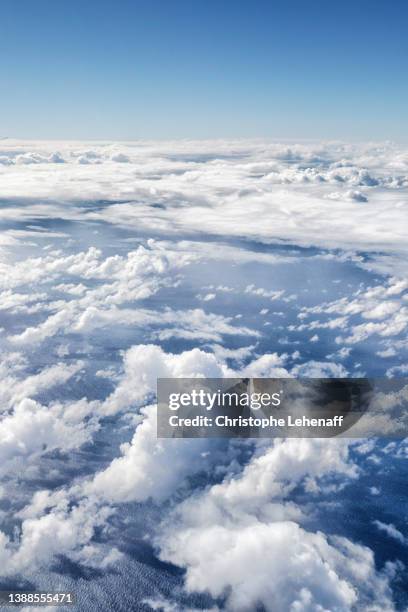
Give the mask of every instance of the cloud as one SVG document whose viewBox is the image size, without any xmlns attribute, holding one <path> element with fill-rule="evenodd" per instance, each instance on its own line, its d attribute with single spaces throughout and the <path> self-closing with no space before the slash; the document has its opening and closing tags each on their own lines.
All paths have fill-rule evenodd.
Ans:
<svg viewBox="0 0 408 612">
<path fill-rule="evenodd" d="M 161 558 L 186 568 L 186 587 L 188 591 L 208 591 L 214 597 L 226 597 L 226 610 L 248 610 L 261 606 L 267 611 L 284 610 L 334 610 L 345 611 L 364 603 L 365 598 L 392 609 L 387 578 L 376 572 L 373 556 L 368 549 L 341 538 L 328 539 L 321 533 L 309 533 L 291 520 L 267 524 L 256 523 L 234 527 L 220 524 L 200 529 L 191 528 L 173 532 L 162 545 Z"/>
<path fill-rule="evenodd" d="M 119 163 L 128 163 L 130 162 L 130 158 L 126 155 L 122 153 L 118 152 L 117 153 L 113 153 L 110 158 L 112 162 L 113 161 Z"/>
<path fill-rule="evenodd" d="M 174 284 L 171 275 L 195 259 L 195 255 L 169 251 L 165 253 L 151 241 L 148 249 L 142 246 L 123 257 L 117 255 L 103 258 L 101 251 L 93 247 L 84 252 L 65 256 L 58 250 L 43 257 L 24 260 L 15 265 L 0 262 L 0 270 L 3 274 L 0 286 L 15 287 L 26 283 L 47 284 L 54 280 L 56 292 L 64 292 L 66 297 L 40 306 L 38 300 L 44 300 L 44 294 L 38 294 L 37 298 L 32 297 L 31 302 L 36 301 L 33 311 L 55 311 L 44 320 L 34 326 L 29 326 L 21 333 L 10 335 L 9 340 L 15 347 L 40 343 L 59 333 L 87 333 L 110 325 L 135 326 L 159 326 L 163 329 L 156 331 L 156 337 L 163 340 L 174 337 L 220 342 L 224 334 L 259 336 L 257 331 L 241 326 L 233 325 L 232 319 L 198 309 L 175 311 L 169 308 L 162 311 L 143 309 L 119 308 L 122 304 L 146 299 L 157 293 L 159 289 Z M 13 293 L 8 288 L 3 294 L 7 307 L 25 303 L 30 299 L 22 294 Z M 75 284 L 66 282 L 68 276 L 81 278 L 82 282 Z M 103 281 L 96 287 L 88 284 L 93 280 Z M 61 278 L 64 282 L 57 282 Z"/>
<path fill-rule="evenodd" d="M 231 371 L 211 353 L 203 351 L 197 348 L 177 354 L 167 353 L 158 345 L 136 345 L 125 352 L 123 359 L 123 374 L 113 393 L 104 401 L 102 409 L 106 414 L 112 414 L 118 411 L 128 409 L 133 406 L 141 405 L 156 392 L 157 378 L 177 378 L 182 377 L 187 378 L 204 377 L 221 378 L 229 375 Z"/>
<path fill-rule="evenodd" d="M 89 542 L 97 528 L 103 529 L 111 512 L 107 507 L 99 508 L 90 501 L 84 501 L 70 509 L 66 507 L 67 500 L 61 499 L 59 503 L 49 512 L 39 517 L 25 519 L 22 524 L 18 548 L 12 546 L 5 536 L 0 531 L 0 560 L 3 554 L 4 564 L 2 574 L 7 576 L 45 566 L 56 556 L 66 555 L 74 560 L 90 561 L 90 566 L 95 566 L 98 561 L 99 567 L 103 567 L 118 558 L 113 549 L 104 556 L 96 553 L 96 548 L 90 549 Z"/>
<path fill-rule="evenodd" d="M 405 217 L 404 208 L 394 206 L 394 192 L 408 186 L 408 173 L 404 151 L 392 145 L 379 148 L 374 145 L 346 145 L 342 143 L 316 143 L 292 146 L 290 155 L 286 144 L 250 141 L 244 143 L 228 141 L 185 143 L 179 142 L 157 143 L 118 143 L 113 146 L 100 145 L 80 150 L 75 143 L 22 143 L 9 141 L 7 150 L 0 153 L 10 164 L 3 167 L 1 196 L 26 197 L 35 194 L 39 198 L 73 202 L 79 199 L 103 199 L 113 203 L 98 210 L 81 211 L 81 218 L 153 230 L 158 227 L 172 235 L 176 231 L 250 237 L 265 241 L 284 240 L 300 245 L 361 250 L 382 249 L 386 252 L 405 252 L 406 246 L 403 229 Z M 36 172 L 36 165 L 51 163 L 53 180 L 44 180 L 44 174 Z M 333 185 L 340 185 L 347 197 L 336 200 L 328 197 L 333 191 Z M 80 214 L 72 208 L 61 206 L 62 219 Z M 19 182 L 14 161 L 24 165 L 25 180 Z M 370 207 L 360 206 L 369 189 Z M 273 205 L 273 223 L 265 222 L 270 212 Z M 125 163 L 112 163 L 113 160 L 130 160 Z M 57 156 L 66 162 L 56 164 Z M 150 208 L 158 203 L 162 208 Z"/>
<path fill-rule="evenodd" d="M 145 500 L 151 497 L 158 500 L 164 499 L 173 493 L 187 475 L 197 472 L 208 467 L 208 459 L 204 461 L 202 454 L 209 447 L 214 449 L 213 441 L 205 439 L 177 440 L 169 439 L 157 440 L 157 409 L 154 405 L 142 409 L 143 420 L 137 427 L 131 443 L 122 447 L 122 457 L 114 459 L 107 469 L 95 476 L 89 490 L 111 501 Z M 235 373 L 229 369 L 212 354 L 195 349 L 177 355 L 165 353 L 160 347 L 152 345 L 146 346 L 140 345 L 128 350 L 124 357 L 124 371 L 123 376 L 115 390 L 102 405 L 101 410 L 107 414 L 112 414 L 120 410 L 125 410 L 144 402 L 155 393 L 157 377 L 214 377 L 260 375 L 265 371 L 271 374 L 288 373 L 280 366 L 285 360 L 285 356 L 266 355 L 254 361 L 241 372 Z M 220 458 L 215 453 L 212 461 Z"/>
<path fill-rule="evenodd" d="M 281 377 L 285 378 L 290 376 L 286 368 L 282 367 L 286 364 L 287 358 L 286 354 L 279 355 L 278 353 L 268 353 L 252 361 L 238 373 L 240 376 L 249 377 L 266 377 L 277 378 Z"/>
<path fill-rule="evenodd" d="M 21 366 L 21 356 L 18 354 L 9 354 L 0 365 L 0 398 L 2 405 L 12 407 L 21 400 L 28 397 L 34 397 L 42 391 L 64 383 L 80 371 L 84 364 L 81 360 L 70 364 L 59 363 L 44 369 L 38 373 L 19 379 L 16 374 Z"/>
<path fill-rule="evenodd" d="M 380 468 L 384 458 L 398 466 L 407 455 L 407 443 L 399 441 L 384 447 L 342 440 L 158 440 L 156 436 L 156 376 L 341 377 L 374 368 L 367 355 L 380 353 L 376 365 L 391 375 L 403 375 L 407 324 L 406 239 L 405 230 L 408 159 L 405 148 L 389 144 L 302 143 L 293 144 L 258 141 L 96 143 L 8 141 L 1 143 L 0 219 L 4 229 L 0 237 L 1 383 L 0 454 L 8 505 L 1 515 L 0 570 L 26 580 L 39 569 L 45 582 L 52 578 L 52 565 L 60 554 L 73 563 L 100 570 L 102 584 L 110 568 L 121 565 L 121 539 L 153 542 L 158 555 L 182 569 L 174 591 L 157 563 L 157 577 L 166 583 L 164 598 L 151 596 L 139 580 L 140 597 L 178 610 L 204 598 L 181 592 L 184 578 L 187 590 L 221 598 L 216 603 L 230 609 L 314 610 L 393 609 L 390 582 L 398 570 L 397 562 L 376 570 L 373 552 L 347 538 L 324 534 L 316 529 L 334 494 L 341 504 L 343 487 L 350 486 L 350 500 L 355 495 L 358 477 L 374 459 Z M 377 529 L 401 542 L 393 514 L 375 516 Z M 350 533 L 348 525 L 338 522 L 338 533 Z M 392 398 L 397 410 L 405 395 Z M 378 422 L 381 406 L 372 408 Z"/>
<path fill-rule="evenodd" d="M 206 461 L 200 455 L 209 447 L 209 441 L 205 439 L 189 439 L 179 440 L 173 439 L 157 440 L 157 410 L 155 405 L 142 409 L 144 418 L 142 422 L 137 428 L 134 436 L 130 444 L 121 445 L 122 456 L 115 458 L 107 468 L 95 476 L 91 484 L 87 486 L 85 490 L 92 494 L 96 494 L 109 502 L 145 501 L 150 498 L 156 501 L 161 501 L 171 496 L 183 482 L 184 478 L 190 474 L 198 472 L 205 467 Z M 202 461 L 202 467 L 200 463 L 200 457 Z"/>
<path fill-rule="evenodd" d="M 64 418 L 64 412 L 61 406 L 46 407 L 30 399 L 24 399 L 16 405 L 12 413 L 3 417 L 0 423 L 0 471 L 4 474 L 11 470 L 13 461 L 23 458 L 27 467 L 29 459 L 34 455 L 39 455 L 57 449 L 65 451 L 79 447 L 89 439 L 96 424 L 74 421 Z M 21 468 L 20 462 L 16 465 Z"/>
<path fill-rule="evenodd" d="M 238 477 L 230 478 L 184 501 L 166 518 L 156 537 L 161 559 L 173 563 L 186 569 L 185 585 L 189 592 L 209 592 L 215 598 L 226 597 L 226 609 L 237 610 L 254 609 L 261 604 L 267 610 L 292 610 L 315 609 L 344 610 L 374 602 L 392 610 L 391 595 L 387 574 L 376 571 L 373 554 L 368 548 L 354 544 L 349 540 L 308 531 L 298 523 L 305 520 L 302 511 L 292 503 L 283 501 L 302 480 L 308 489 L 311 477 L 316 482 L 337 474 L 346 479 L 357 477 L 356 469 L 348 456 L 348 444 L 343 441 L 305 440 L 289 439 L 275 441 L 272 447 L 254 458 Z"/>
<path fill-rule="evenodd" d="M 343 192 L 333 192 L 328 194 L 327 197 L 334 200 L 343 200 L 361 202 L 367 202 L 368 200 L 367 196 L 360 191 L 356 190 L 350 190 Z"/>
<path fill-rule="evenodd" d="M 407 542 L 405 537 L 391 522 L 390 524 L 384 523 L 378 520 L 374 520 L 373 523 L 379 530 L 386 533 L 390 537 L 398 541 L 403 544 Z"/>
<path fill-rule="evenodd" d="M 337 339 L 337 343 L 356 344 L 362 342 L 374 334 L 382 337 L 395 336 L 402 333 L 408 326 L 408 308 L 406 304 L 407 286 L 406 281 L 395 277 L 387 280 L 385 284 L 357 290 L 351 299 L 343 298 L 315 306 L 302 308 L 300 313 L 302 321 L 307 317 L 315 314 L 336 315 L 342 315 L 332 318 L 324 324 L 314 321 L 308 324 L 304 323 L 295 329 L 334 328 L 338 327 L 343 330 L 346 335 Z M 353 317 L 354 323 L 350 324 L 349 317 Z M 359 316 L 361 322 L 355 321 Z"/>
<path fill-rule="evenodd" d="M 292 375 L 301 377 L 318 378 L 343 378 L 348 376 L 348 372 L 342 364 L 331 362 L 320 362 L 312 360 L 311 361 L 297 365 L 291 371 Z"/>
</svg>

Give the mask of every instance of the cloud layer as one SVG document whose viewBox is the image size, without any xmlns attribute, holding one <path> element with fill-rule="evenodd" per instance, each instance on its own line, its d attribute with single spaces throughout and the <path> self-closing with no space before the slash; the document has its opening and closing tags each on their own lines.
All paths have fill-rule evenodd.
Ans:
<svg viewBox="0 0 408 612">
<path fill-rule="evenodd" d="M 76 578 L 76 588 L 113 594 L 123 584 L 130 607 L 172 610 L 245 610 L 257 608 L 295 612 L 403 610 L 402 580 L 407 543 L 404 500 L 398 494 L 408 453 L 406 441 L 346 440 L 158 440 L 156 436 L 156 377 L 289 377 L 401 376 L 406 374 L 408 313 L 407 257 L 408 151 L 391 144 L 285 143 L 250 141 L 95 143 L 73 142 L 26 142 L 2 140 L 0 158 L 0 573 L 4 580 L 30 581 L 38 586 L 67 584 L 72 575 L 86 577 L 85 586 Z M 391 398 L 397 408 L 405 399 L 406 389 Z M 93 609 L 86 597 L 80 601 L 84 612 Z M 388 399 L 379 395 L 375 414 Z M 366 513 L 359 518 L 361 499 Z"/>
</svg>

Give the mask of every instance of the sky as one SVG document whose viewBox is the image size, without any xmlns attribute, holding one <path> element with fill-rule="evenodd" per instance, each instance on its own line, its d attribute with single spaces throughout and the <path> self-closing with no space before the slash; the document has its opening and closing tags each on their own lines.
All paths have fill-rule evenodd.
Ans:
<svg viewBox="0 0 408 612">
<path fill-rule="evenodd" d="M 111 139 L 115 140 L 193 138 L 255 137 L 301 139 L 390 140 L 401 142 L 408 141 L 407 110 L 408 38 L 406 34 L 408 5 L 405 1 L 365 0 L 334 2 L 275 1 L 155 0 L 98 0 L 57 2 L 48 0 L 2 0 L 0 7 L 0 136 L 39 139 Z"/>
</svg>

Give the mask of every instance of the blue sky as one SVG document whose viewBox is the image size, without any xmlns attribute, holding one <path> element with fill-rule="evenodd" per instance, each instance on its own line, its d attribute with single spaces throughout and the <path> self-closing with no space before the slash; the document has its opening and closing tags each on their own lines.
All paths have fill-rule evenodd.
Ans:
<svg viewBox="0 0 408 612">
<path fill-rule="evenodd" d="M 2 0 L 0 7 L 0 136 L 29 138 L 99 138 L 103 139 L 231 137 L 384 139 L 407 142 L 408 5 L 405 1 L 361 0 L 336 2 L 302 1 L 281 2 L 257 0 L 253 2 L 198 0 L 185 1 L 93 0 L 82 1 Z"/>
</svg>

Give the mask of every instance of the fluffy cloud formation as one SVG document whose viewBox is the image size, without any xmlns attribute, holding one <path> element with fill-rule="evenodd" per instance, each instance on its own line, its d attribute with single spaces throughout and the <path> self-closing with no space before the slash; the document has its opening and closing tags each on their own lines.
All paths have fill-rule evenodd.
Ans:
<svg viewBox="0 0 408 612">
<path fill-rule="evenodd" d="M 0 422 L 0 471 L 1 475 L 16 473 L 25 465 L 26 469 L 43 455 L 54 450 L 65 452 L 78 448 L 90 439 L 97 426 L 97 421 L 94 417 L 83 419 L 92 413 L 92 405 L 85 402 L 54 402 L 47 406 L 34 399 L 44 393 L 51 391 L 56 387 L 63 385 L 80 372 L 83 366 L 83 362 L 68 364 L 60 363 L 43 369 L 35 374 L 24 376 L 27 365 L 21 354 L 5 354 L 0 364 L 0 399 L 1 403 Z"/>
<path fill-rule="evenodd" d="M 211 353 L 196 349 L 178 354 L 166 353 L 158 345 L 139 345 L 133 347 L 126 352 L 123 359 L 124 373 L 114 392 L 104 401 L 103 410 L 107 415 L 140 404 L 156 392 L 157 378 L 177 378 L 182 377 L 186 378 L 205 377 L 221 378 L 232 374 L 230 370 Z"/>
<path fill-rule="evenodd" d="M 42 391 L 47 390 L 57 385 L 63 384 L 80 371 L 84 364 L 81 361 L 70 364 L 59 363 L 43 369 L 36 374 L 23 377 L 21 371 L 26 364 L 20 354 L 13 353 L 4 355 L 0 363 L 0 399 L 3 410 L 5 406 L 12 408 L 15 404 L 27 397 L 34 397 Z"/>
<path fill-rule="evenodd" d="M 111 502 L 144 501 L 151 498 L 156 501 L 161 501 L 171 496 L 183 482 L 184 478 L 189 474 L 196 473 L 205 468 L 206 462 L 203 456 L 210 445 L 207 439 L 176 440 L 172 439 L 157 440 L 157 413 L 156 406 L 150 406 L 143 410 L 144 418 L 142 423 L 138 426 L 131 443 L 121 446 L 122 456 L 114 459 L 107 469 L 97 474 L 86 490 L 93 494 L 97 494 L 104 499 Z"/>
<path fill-rule="evenodd" d="M 61 497 L 51 511 L 36 517 L 26 518 L 22 524 L 18 545 L 14 542 L 10 542 L 4 534 L 0 532 L 0 557 L 3 561 L 3 575 L 9 576 L 18 573 L 30 571 L 34 568 L 44 567 L 56 556 L 65 555 L 73 560 L 90 561 L 89 566 L 95 566 L 98 556 L 99 560 L 98 566 L 102 568 L 108 566 L 110 562 L 115 563 L 118 557 L 114 549 L 101 555 L 101 549 L 96 550 L 97 546 L 91 547 L 89 543 L 97 528 L 103 528 L 111 512 L 108 507 L 99 508 L 91 501 L 84 501 L 68 510 L 68 500 Z M 48 503 L 52 504 L 52 500 L 48 499 Z"/>
<path fill-rule="evenodd" d="M 254 609 L 261 604 L 267 610 L 298 610 L 321 609 L 345 611 L 357 605 L 363 609 L 373 602 L 392 610 L 391 594 L 387 567 L 382 573 L 376 570 L 373 554 L 369 549 L 355 544 L 345 538 L 335 537 L 327 538 L 323 533 L 307 531 L 301 524 L 305 519 L 301 510 L 285 499 L 293 488 L 301 483 L 310 490 L 318 491 L 318 481 L 337 474 L 347 479 L 357 477 L 356 466 L 348 459 L 348 443 L 333 441 L 329 444 L 322 440 L 277 440 L 272 448 L 254 458 L 238 477 L 228 479 L 185 501 L 166 519 L 156 541 L 162 559 L 186 568 L 186 590 L 210 592 L 214 598 L 225 597 L 227 609 L 236 610 Z M 316 483 L 311 488 L 311 479 Z"/>
<path fill-rule="evenodd" d="M 19 458 L 24 458 L 26 462 L 28 457 L 37 453 L 45 453 L 57 448 L 64 451 L 80 447 L 90 436 L 93 428 L 81 422 L 68 422 L 64 419 L 62 407 L 47 408 L 29 399 L 24 399 L 16 406 L 12 414 L 3 418 L 0 423 L 0 472 L 6 474 L 10 469 L 10 461 Z"/>
<path fill-rule="evenodd" d="M 225 597 L 227 610 L 243 611 L 261 606 L 267 611 L 286 610 L 293 612 L 311 610 L 331 610 L 345 612 L 356 606 L 369 609 L 372 601 L 388 610 L 393 609 L 387 575 L 376 572 L 373 554 L 368 549 L 341 538 L 328 539 L 321 533 L 309 533 L 292 521 L 281 521 L 274 523 L 257 523 L 235 526 L 219 525 L 181 530 L 170 535 L 163 545 L 161 558 L 187 568 L 186 588 L 191 591 L 208 591 L 214 597 Z"/>
<path fill-rule="evenodd" d="M 404 193 L 408 186 L 406 151 L 390 145 L 348 145 L 340 143 L 292 145 L 262 142 L 210 142 L 132 143 L 104 144 L 90 148 L 79 147 L 74 143 L 59 143 L 57 152 L 54 143 L 26 143 L 8 140 L 7 151 L 2 152 L 2 196 L 7 197 L 35 197 L 72 202 L 80 199 L 105 200 L 112 204 L 98 210 L 80 211 L 81 218 L 102 220 L 106 222 L 168 231 L 202 232 L 251 237 L 264 240 L 285 239 L 299 244 L 362 249 L 372 248 L 405 251 L 406 243 L 403 229 L 406 210 L 403 199 L 394 198 L 394 193 Z M 57 205 L 63 218 L 80 218 L 78 209 Z M 44 181 L 48 165 L 52 164 L 52 180 Z M 268 218 L 273 209 L 273 223 L 265 222 Z M 362 206 L 362 201 L 369 199 L 369 206 Z M 24 182 L 18 180 L 24 169 Z M 391 195 L 384 199 L 384 191 Z M 334 185 L 336 198 L 332 199 Z"/>
<path fill-rule="evenodd" d="M 345 337 L 338 336 L 337 343 L 355 344 L 363 341 L 372 335 L 376 335 L 386 338 L 399 335 L 408 328 L 408 284 L 406 280 L 395 278 L 390 278 L 385 286 L 379 285 L 363 289 L 359 289 L 351 299 L 343 298 L 316 306 L 303 309 L 299 316 L 303 322 L 297 330 L 323 328 L 327 327 L 338 328 L 346 333 Z M 314 321 L 310 323 L 305 323 L 308 317 L 316 314 L 329 315 L 329 321 L 322 323 Z"/>
<path fill-rule="evenodd" d="M 36 582 L 39 568 L 47 586 L 60 583 L 64 563 L 87 575 L 87 584 L 110 593 L 113 583 L 132 590 L 131 606 L 149 605 L 154 609 L 256 609 L 294 611 L 394 610 L 391 588 L 404 536 L 400 521 L 402 509 L 393 507 L 387 487 L 399 486 L 403 461 L 408 456 L 406 441 L 382 443 L 339 440 L 157 440 L 155 396 L 157 376 L 180 377 L 340 377 L 366 374 L 400 376 L 406 373 L 407 339 L 406 220 L 408 183 L 407 150 L 393 145 L 328 143 L 281 144 L 258 141 L 95 143 L 3 142 L 0 154 L 0 351 L 0 474 L 0 574 Z M 344 490 L 353 509 L 360 475 L 371 476 L 365 510 L 369 519 L 361 533 L 371 528 L 374 553 L 362 544 L 339 510 Z M 393 395 L 379 395 L 371 413 L 383 429 L 406 400 L 406 388 Z M 149 554 L 137 548 L 154 544 L 158 556 L 186 571 L 168 571 Z M 386 539 L 389 561 L 379 570 L 377 552 Z M 383 493 L 381 507 L 372 503 Z M 152 585 L 144 578 L 155 571 Z M 388 421 L 379 419 L 385 407 Z"/>
</svg>

